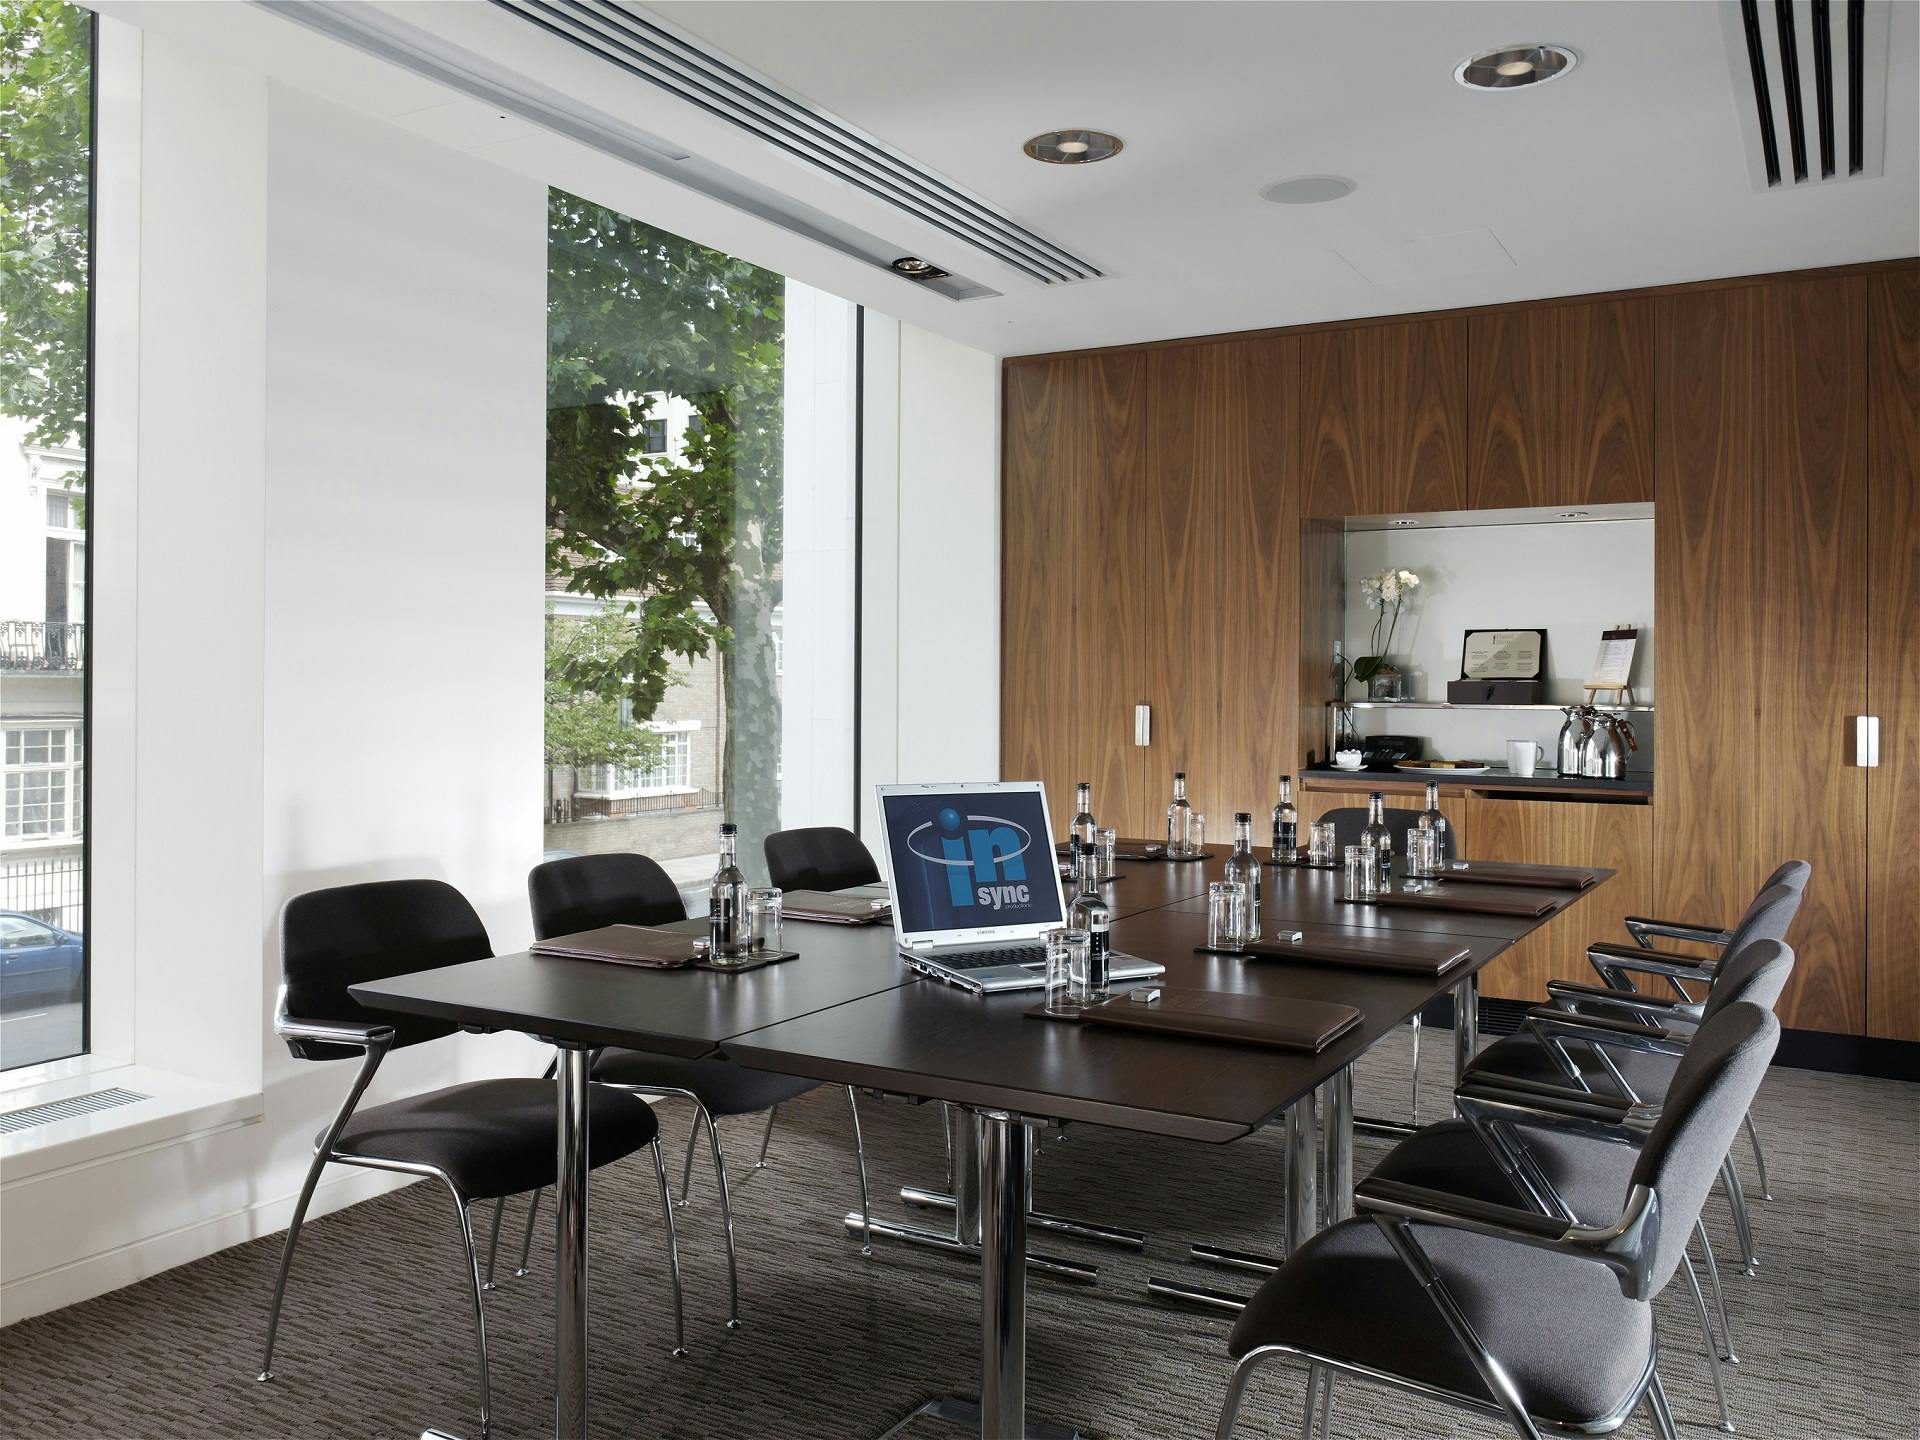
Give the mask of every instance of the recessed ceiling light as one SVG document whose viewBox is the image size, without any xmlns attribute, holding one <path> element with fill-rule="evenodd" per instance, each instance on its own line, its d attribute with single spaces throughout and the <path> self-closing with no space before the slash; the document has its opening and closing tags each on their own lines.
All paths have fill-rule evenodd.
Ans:
<svg viewBox="0 0 1920 1440">
<path fill-rule="evenodd" d="M 1453 74 L 1457 82 L 1470 88 L 1489 89 L 1507 89 L 1543 84 L 1570 72 L 1578 58 L 1574 52 L 1562 46 L 1547 44 L 1507 45 L 1476 55 L 1460 64 Z"/>
<path fill-rule="evenodd" d="M 1037 135 L 1026 141 L 1022 148 L 1029 157 L 1046 163 L 1067 165 L 1092 163 L 1112 158 L 1124 148 L 1124 141 L 1110 133 L 1087 129 L 1066 129 Z"/>
<path fill-rule="evenodd" d="M 902 256 L 890 262 L 890 268 L 902 275 L 913 280 L 924 281 L 947 278 L 950 273 L 921 258 L 912 256 Z"/>
<path fill-rule="evenodd" d="M 1277 181 L 1263 188 L 1259 193 L 1262 198 L 1272 203 L 1287 205 L 1303 205 L 1325 203 L 1343 198 L 1356 188 L 1356 182 L 1345 177 L 1330 175 L 1308 175 Z"/>
</svg>

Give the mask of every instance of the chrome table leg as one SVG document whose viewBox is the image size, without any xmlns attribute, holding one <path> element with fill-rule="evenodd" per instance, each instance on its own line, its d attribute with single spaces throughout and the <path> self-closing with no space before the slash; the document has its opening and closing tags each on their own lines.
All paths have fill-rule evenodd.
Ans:
<svg viewBox="0 0 1920 1440">
<path fill-rule="evenodd" d="M 1324 1083 L 1325 1111 L 1323 1138 L 1326 1177 L 1325 1222 L 1330 1225 L 1353 1215 L 1353 1140 L 1354 1130 L 1353 1097 L 1354 1071 L 1350 1063 Z"/>
<path fill-rule="evenodd" d="M 587 1428 L 588 1176 L 588 1105 L 591 1050 L 562 1047 L 557 1075 L 557 1141 L 555 1303 L 555 1440 L 585 1440 Z"/>
<path fill-rule="evenodd" d="M 1286 1113 L 1285 1132 L 1290 1178 L 1285 1208 L 1284 1237 L 1286 1252 L 1290 1257 L 1317 1229 L 1316 1183 L 1317 1159 L 1315 1101 L 1313 1093 L 1308 1091 Z"/>
<path fill-rule="evenodd" d="M 1074 1218 L 1029 1210 L 1027 1220 L 1030 1227 L 1044 1229 L 1086 1241 L 1139 1251 L 1145 1249 L 1149 1238 L 1145 1233 Z M 955 1202 L 953 1195 L 914 1186 L 902 1186 L 899 1193 L 903 1202 L 916 1208 L 954 1210 Z"/>
<path fill-rule="evenodd" d="M 1456 1084 L 1462 1081 L 1478 1050 L 1480 982 L 1478 972 L 1459 982 L 1454 991 L 1454 1013 L 1455 1073 Z M 1457 1118 L 1459 1112 L 1456 1105 L 1453 1112 Z"/>
<path fill-rule="evenodd" d="M 980 1423 L 982 1440 L 1021 1440 L 1024 1435 L 1026 1188 L 1029 1152 L 1025 1128 L 1017 1114 L 976 1111 L 981 1175 L 980 1189 L 983 1388 Z"/>
</svg>

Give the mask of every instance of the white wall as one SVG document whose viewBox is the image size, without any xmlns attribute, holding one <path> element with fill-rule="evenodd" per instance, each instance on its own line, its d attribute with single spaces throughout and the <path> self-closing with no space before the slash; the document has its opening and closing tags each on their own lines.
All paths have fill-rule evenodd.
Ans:
<svg viewBox="0 0 1920 1440">
<path fill-rule="evenodd" d="M 1354 532 L 1346 535 L 1346 653 L 1349 659 L 1373 653 L 1373 612 L 1364 608 L 1359 580 L 1389 567 L 1411 569 L 1421 577 L 1417 602 L 1401 615 L 1390 652 L 1410 675 L 1412 698 L 1445 700 L 1447 681 L 1459 677 L 1463 636 L 1468 629 L 1544 628 L 1549 632 L 1545 697 L 1556 704 L 1578 702 L 1597 655 L 1602 630 L 1622 624 L 1639 628 L 1633 675 L 1637 702 L 1653 701 L 1653 520 L 1649 518 L 1519 525 L 1458 525 Z M 1408 734 L 1429 737 L 1429 756 L 1505 761 L 1506 741 L 1532 739 L 1552 750 L 1563 718 L 1556 712 L 1375 711 L 1356 712 L 1362 734 Z M 1635 716 L 1642 747 L 1631 768 L 1650 769 L 1652 716 Z M 1355 682 L 1348 697 L 1360 698 L 1364 688 Z"/>
<path fill-rule="evenodd" d="M 277 906 L 295 890 L 353 879 L 407 875 L 445 877 L 476 901 L 498 948 L 529 939 L 523 882 L 540 849 L 545 197 L 539 184 L 209 62 L 174 43 L 149 38 L 140 61 L 143 121 L 137 475 L 100 467 L 101 532 L 137 512 L 137 618 L 96 675 L 109 731 L 138 715 L 133 773 L 99 768 L 95 782 L 135 835 L 125 867 L 95 870 L 101 973 L 132 989 L 134 1059 L 259 1091 L 250 1113 L 165 1142 L 0 1183 L 0 1318 L 9 1320 L 76 1300 L 285 1225 L 316 1131 L 346 1091 L 351 1065 L 295 1063 L 271 1034 Z M 458 1036 L 394 1055 L 374 1099 L 490 1073 L 539 1073 L 541 1052 L 521 1038 Z M 317 1214 L 380 1190 L 388 1180 L 337 1168 L 316 1199 Z"/>
<path fill-rule="evenodd" d="M 863 835 L 877 836 L 871 788 L 876 783 L 990 779 L 999 777 L 1000 532 L 998 467 L 999 363 L 989 354 L 867 312 L 864 498 L 864 562 L 862 739 Z"/>
</svg>

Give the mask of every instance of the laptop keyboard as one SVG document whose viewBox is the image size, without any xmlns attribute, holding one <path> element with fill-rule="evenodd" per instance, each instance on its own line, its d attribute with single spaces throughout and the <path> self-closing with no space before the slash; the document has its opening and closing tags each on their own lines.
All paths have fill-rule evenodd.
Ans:
<svg viewBox="0 0 1920 1440">
<path fill-rule="evenodd" d="M 1045 962 L 1045 946 L 1038 944 L 1019 944 L 976 950 L 970 950 L 960 954 L 936 956 L 938 963 L 956 971 L 963 971 L 1010 965 L 1027 966 L 1043 966 Z"/>
</svg>

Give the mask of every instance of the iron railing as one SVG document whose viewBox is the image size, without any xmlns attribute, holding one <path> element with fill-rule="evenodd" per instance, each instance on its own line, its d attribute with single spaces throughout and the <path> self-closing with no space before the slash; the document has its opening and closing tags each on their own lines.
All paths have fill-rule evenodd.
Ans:
<svg viewBox="0 0 1920 1440">
<path fill-rule="evenodd" d="M 39 671 L 81 671 L 85 665 L 85 624 L 18 620 L 0 620 L 0 671 L 18 672 Z"/>
<path fill-rule="evenodd" d="M 82 855 L 75 853 L 53 856 L 23 856 L 16 854 L 0 854 L 0 911 L 28 914 L 77 933 L 85 929 L 85 873 Z"/>
</svg>

